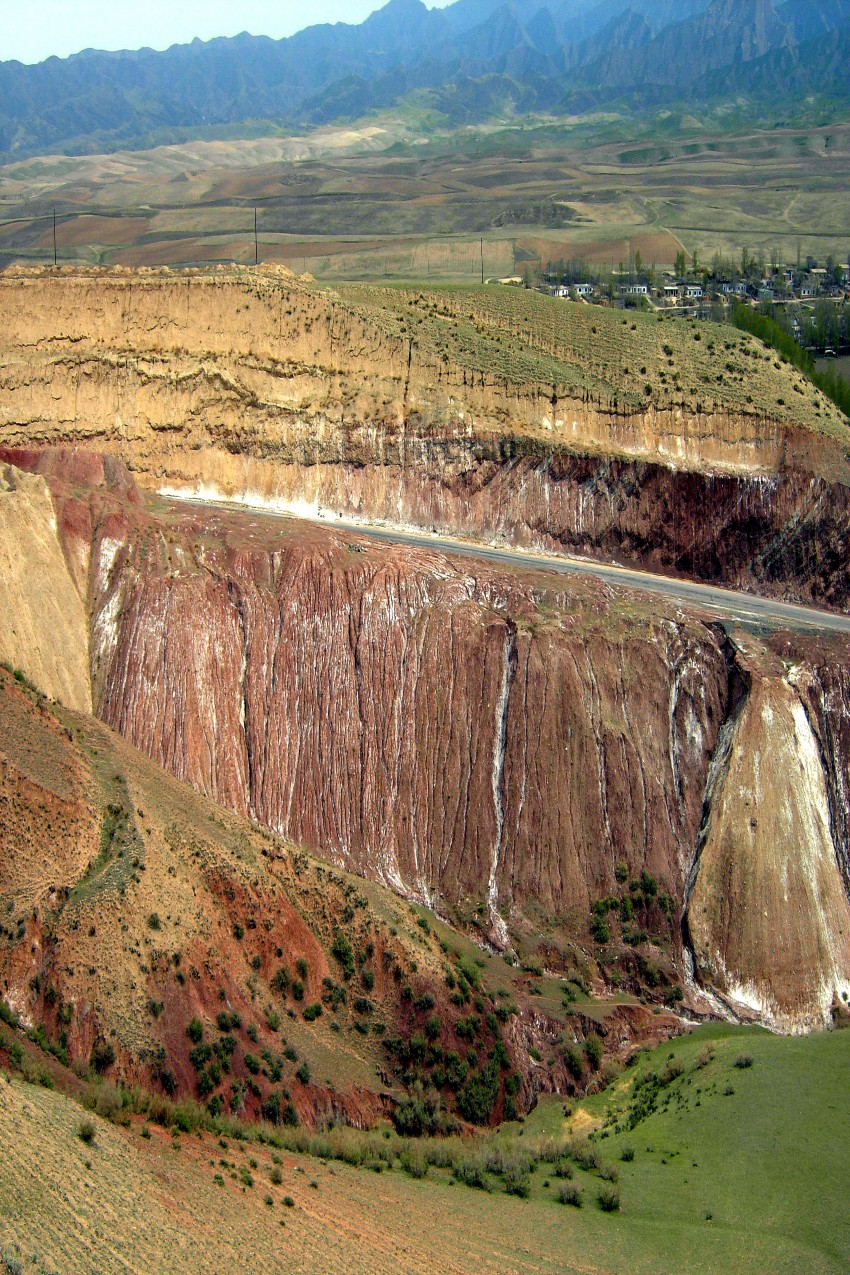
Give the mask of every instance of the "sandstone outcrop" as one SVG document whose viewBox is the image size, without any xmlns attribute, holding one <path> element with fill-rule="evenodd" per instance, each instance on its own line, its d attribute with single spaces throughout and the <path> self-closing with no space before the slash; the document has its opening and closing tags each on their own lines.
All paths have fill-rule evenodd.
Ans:
<svg viewBox="0 0 850 1275">
<path fill-rule="evenodd" d="M 830 780 L 845 789 L 847 757 L 844 747 L 823 749 L 823 742 L 795 682 L 813 691 L 819 675 L 798 665 L 789 670 L 758 645 L 748 654 L 749 643 L 735 655 L 742 697 L 725 725 L 709 781 L 706 819 L 688 901 L 686 925 L 699 976 L 734 1008 L 784 1030 L 801 1030 L 829 1023 L 832 1009 L 850 996 L 850 907 L 846 869 L 846 832 L 835 819 L 846 820 L 846 809 L 830 799 Z M 848 712 L 844 697 L 820 722 L 839 725 Z"/>
<path fill-rule="evenodd" d="M 45 694 L 81 711 L 92 711 L 88 654 L 88 616 L 63 555 L 53 503 L 45 479 L 0 463 L 0 657 L 29 678 Z"/>
<path fill-rule="evenodd" d="M 713 400 L 701 373 L 687 402 L 668 378 L 649 401 L 639 404 L 621 358 L 651 359 L 640 347 L 616 360 L 616 345 L 633 340 L 629 328 L 605 337 L 612 350 L 590 376 L 565 362 L 572 346 L 559 347 L 557 332 L 528 333 L 529 359 L 517 355 L 504 375 L 497 370 L 503 321 L 483 311 L 470 326 L 460 300 L 438 317 L 447 335 L 425 339 L 419 320 L 318 289 L 279 271 L 168 274 L 91 271 L 65 274 L 8 273 L 0 282 L 0 443 L 16 447 L 83 443 L 122 457 L 147 488 L 212 491 L 295 509 L 323 507 L 366 519 L 440 528 L 484 539 L 503 536 L 520 544 L 601 554 L 710 580 L 844 608 L 850 596 L 846 567 L 850 510 L 846 423 L 814 434 L 830 408 L 785 369 L 747 348 L 720 377 L 732 397 Z M 639 334 L 666 378 L 674 356 L 683 364 L 706 345 L 668 323 L 662 331 Z M 748 404 L 742 391 L 755 375 L 769 401 Z M 563 384 L 545 383 L 546 370 L 569 379 Z"/>
</svg>

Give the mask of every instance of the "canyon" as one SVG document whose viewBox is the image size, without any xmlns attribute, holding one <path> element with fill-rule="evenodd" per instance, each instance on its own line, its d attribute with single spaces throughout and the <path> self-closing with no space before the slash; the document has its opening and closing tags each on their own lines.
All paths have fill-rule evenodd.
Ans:
<svg viewBox="0 0 850 1275">
<path fill-rule="evenodd" d="M 728 338 L 729 357 L 754 371 L 705 389 L 710 356 L 687 323 L 622 328 L 617 315 L 592 314 L 605 327 L 583 366 L 574 351 L 591 336 L 588 316 L 533 300 L 515 317 L 468 292 L 402 300 L 380 311 L 373 292 L 332 294 L 284 271 L 7 273 L 0 281 L 0 463 L 0 543 L 24 545 L 28 571 L 14 575 L 15 642 L 1 653 L 46 695 L 94 715 L 171 775 L 240 817 L 427 908 L 487 948 L 589 982 L 596 990 L 801 1031 L 829 1024 L 850 995 L 850 640 L 741 626 L 636 590 L 422 548 L 378 545 L 354 530 L 167 500 L 166 492 L 265 501 L 275 509 L 316 510 L 547 549 L 567 548 L 845 611 L 847 603 L 848 432 L 815 391 L 792 411 L 798 376 L 745 337 Z M 650 371 L 677 366 L 677 382 L 640 403 L 611 360 L 627 357 Z M 776 407 L 746 406 L 746 388 L 774 396 Z M 43 604 L 49 594 L 70 618 L 60 624 Z"/>
<path fill-rule="evenodd" d="M 15 456 L 50 486 L 67 574 L 83 563 L 93 704 L 102 720 L 172 774 L 231 810 L 429 907 L 494 948 L 524 947 L 565 971 L 582 962 L 605 987 L 610 980 L 643 993 L 682 984 L 698 1009 L 703 988 L 731 1014 L 796 1031 L 828 1022 L 850 987 L 847 792 L 850 776 L 850 655 L 847 638 L 741 632 L 639 593 L 538 571 L 513 573 L 431 552 L 376 546 L 353 532 L 141 497 L 115 461 L 62 451 Z M 614 970 L 599 964 L 590 922 L 601 900 L 609 913 Z M 37 612 L 41 578 L 35 570 L 28 607 Z M 652 898 L 634 890 L 643 875 L 654 883 Z"/>
</svg>

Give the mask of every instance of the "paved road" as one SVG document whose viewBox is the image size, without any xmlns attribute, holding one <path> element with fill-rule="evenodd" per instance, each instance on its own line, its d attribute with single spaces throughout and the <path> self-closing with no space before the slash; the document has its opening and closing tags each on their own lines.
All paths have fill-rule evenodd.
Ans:
<svg viewBox="0 0 850 1275">
<path fill-rule="evenodd" d="M 850 616 L 782 602 L 754 595 L 585 559 L 463 541 L 435 534 L 373 526 L 329 515 L 311 520 L 321 525 L 344 530 L 384 543 L 398 544 L 486 561 L 499 565 L 550 571 L 565 575 L 587 575 L 602 579 L 607 583 L 660 595 L 683 607 L 708 611 L 723 619 L 751 626 L 798 629 L 823 633 L 850 633 Z M 233 510 L 239 509 L 266 518 L 281 518 L 290 521 L 307 521 L 300 517 L 238 502 L 204 500 L 188 495 L 184 497 L 166 497 L 179 503 Z"/>
</svg>

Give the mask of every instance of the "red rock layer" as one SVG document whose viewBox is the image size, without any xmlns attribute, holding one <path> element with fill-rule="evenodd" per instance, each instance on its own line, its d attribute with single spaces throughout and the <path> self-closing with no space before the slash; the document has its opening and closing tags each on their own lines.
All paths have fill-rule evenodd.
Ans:
<svg viewBox="0 0 850 1275">
<path fill-rule="evenodd" d="M 487 919 L 498 935 L 502 916 L 534 906 L 555 915 L 576 914 L 584 927 L 592 900 L 614 888 L 618 862 L 634 874 L 647 867 L 678 898 L 696 842 L 707 770 L 726 707 L 728 673 L 714 633 L 653 603 L 624 604 L 599 584 L 504 574 L 440 555 L 380 549 L 317 530 L 252 530 L 250 516 L 212 514 L 213 526 L 186 513 L 170 531 L 128 527 L 128 540 L 95 585 L 93 626 L 99 710 L 104 720 L 176 775 L 233 809 L 319 849 L 357 871 Z"/>
</svg>

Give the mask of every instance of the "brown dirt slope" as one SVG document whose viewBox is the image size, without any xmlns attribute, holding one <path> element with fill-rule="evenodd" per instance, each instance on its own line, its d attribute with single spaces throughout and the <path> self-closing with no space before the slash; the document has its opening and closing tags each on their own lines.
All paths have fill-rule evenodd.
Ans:
<svg viewBox="0 0 850 1275">
<path fill-rule="evenodd" d="M 385 1107 L 380 1093 L 398 1091 L 384 1072 L 383 1033 L 411 1034 L 425 1015 L 401 996 L 408 980 L 417 996 L 432 989 L 431 1005 L 443 1001 L 443 1040 L 449 1045 L 459 1009 L 447 1003 L 443 955 L 391 894 L 364 896 L 356 882 L 198 796 L 168 777 L 95 721 L 58 710 L 0 670 L 0 918 L 0 994 L 29 1027 L 42 1024 L 60 1056 L 85 1068 L 100 1049 L 109 1051 L 108 1074 L 205 1099 L 220 1093 L 225 1111 L 257 1117 L 263 1102 L 293 1103 L 304 1121 L 335 1115 L 366 1125 Z M 186 1026 L 195 1016 L 203 1022 L 208 1056 L 193 1062 Z M 339 932 L 351 943 L 349 978 L 329 948 Z M 310 1079 L 296 1077 L 297 1058 L 309 1063 Z M 320 1007 L 317 1022 L 303 1012 L 312 1004 Z M 231 1016 L 231 1026 L 216 1026 L 221 1012 Z M 353 1027 L 363 1019 L 365 1037 Z"/>
<path fill-rule="evenodd" d="M 168 1135 L 154 1126 L 148 1141 L 96 1118 L 96 1141 L 87 1147 L 76 1136 L 84 1112 L 61 1093 L 5 1081 L 0 1077 L 0 1253 L 18 1255 L 38 1275 L 56 1269 L 66 1275 L 141 1275 L 164 1270 L 180 1275 L 242 1270 L 329 1275 L 430 1275 L 435 1270 L 453 1275 L 601 1275 L 620 1270 L 616 1239 L 607 1237 L 603 1219 L 590 1218 L 581 1228 L 558 1207 L 407 1179 L 400 1174 L 377 1174 L 285 1154 L 281 1167 L 282 1184 L 271 1183 L 272 1158 L 268 1150 L 252 1146 L 254 1188 L 245 1189 L 219 1161 L 248 1169 L 249 1152 L 234 1142 L 224 1151 L 213 1138 L 184 1138 L 174 1148 Z M 606 1254 L 585 1255 L 588 1229 Z M 283 1205 L 285 1195 L 294 1200 L 292 1209 Z"/>
</svg>

